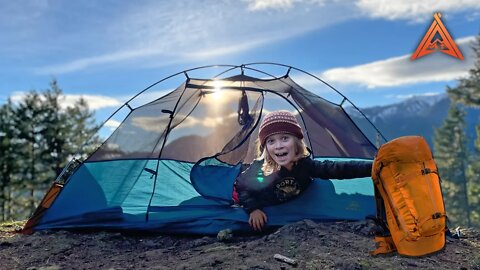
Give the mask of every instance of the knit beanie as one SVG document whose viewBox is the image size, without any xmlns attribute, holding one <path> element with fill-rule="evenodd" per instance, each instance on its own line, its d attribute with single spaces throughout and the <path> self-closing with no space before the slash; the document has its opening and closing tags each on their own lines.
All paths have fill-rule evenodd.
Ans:
<svg viewBox="0 0 480 270">
<path fill-rule="evenodd" d="M 260 126 L 259 131 L 259 137 L 262 148 L 265 146 L 265 141 L 267 137 L 273 135 L 282 133 L 286 133 L 291 134 L 295 136 L 300 139 L 303 139 L 303 135 L 302 130 L 296 119 L 294 115 L 288 111 L 274 111 L 269 113 L 264 117 L 263 121 Z"/>
</svg>

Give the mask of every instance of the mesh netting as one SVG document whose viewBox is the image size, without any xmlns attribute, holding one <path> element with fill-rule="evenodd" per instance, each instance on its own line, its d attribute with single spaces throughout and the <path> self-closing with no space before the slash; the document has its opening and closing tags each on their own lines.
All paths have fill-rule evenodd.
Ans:
<svg viewBox="0 0 480 270">
<path fill-rule="evenodd" d="M 132 110 L 118 128 L 94 154 L 87 161 L 94 161 L 128 159 L 170 159 L 191 162 L 195 162 L 204 157 L 222 153 L 221 159 L 232 164 L 242 161 L 252 161 L 256 149 L 254 141 L 257 136 L 259 119 L 263 109 L 263 115 L 269 111 L 281 109 L 290 111 L 296 115 L 306 134 L 305 140 L 315 156 L 336 157 L 372 158 L 376 150 L 375 146 L 364 135 L 340 106 L 327 101 L 302 88 L 288 77 L 270 80 L 262 80 L 242 75 L 220 80 L 210 80 L 190 79 L 166 96 Z"/>
</svg>

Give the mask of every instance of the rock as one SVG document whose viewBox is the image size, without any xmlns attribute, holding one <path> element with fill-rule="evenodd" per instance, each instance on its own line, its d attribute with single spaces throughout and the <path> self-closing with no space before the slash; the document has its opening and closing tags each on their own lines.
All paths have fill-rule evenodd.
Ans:
<svg viewBox="0 0 480 270">
<path fill-rule="evenodd" d="M 144 253 L 146 259 L 153 260 L 155 260 L 157 258 L 161 258 L 163 253 L 165 252 L 165 249 L 155 249 L 153 250 L 149 250 Z"/>
<path fill-rule="evenodd" d="M 307 226 L 311 228 L 315 228 L 318 227 L 318 224 L 312 220 L 308 219 L 305 219 L 304 221 Z"/>
<path fill-rule="evenodd" d="M 152 240 L 145 240 L 147 241 L 142 241 L 142 244 L 148 247 L 157 247 L 158 245 L 158 243 L 156 241 Z"/>
<path fill-rule="evenodd" d="M 194 240 L 191 244 L 191 248 L 194 248 L 210 244 L 211 243 L 213 239 L 209 237 L 202 237 L 202 238 Z"/>
<path fill-rule="evenodd" d="M 226 229 L 219 231 L 217 235 L 217 240 L 221 242 L 227 242 L 232 240 L 233 238 L 233 233 L 231 229 Z"/>
</svg>

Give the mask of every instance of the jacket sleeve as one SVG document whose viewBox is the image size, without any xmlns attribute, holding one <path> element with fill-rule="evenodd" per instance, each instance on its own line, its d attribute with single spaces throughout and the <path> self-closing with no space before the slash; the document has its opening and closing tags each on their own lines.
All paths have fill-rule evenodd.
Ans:
<svg viewBox="0 0 480 270">
<path fill-rule="evenodd" d="M 315 178 L 330 179 L 348 179 L 366 177 L 371 177 L 372 161 L 332 161 L 328 160 L 322 161 L 318 161 L 310 159 L 307 159 L 307 165 L 309 169 L 311 176 Z"/>
<path fill-rule="evenodd" d="M 263 204 L 261 200 L 261 195 L 256 192 L 245 190 L 239 190 L 238 192 L 239 200 L 240 204 L 247 213 L 249 214 L 253 211 L 257 209 L 261 209 L 263 206 Z"/>
</svg>

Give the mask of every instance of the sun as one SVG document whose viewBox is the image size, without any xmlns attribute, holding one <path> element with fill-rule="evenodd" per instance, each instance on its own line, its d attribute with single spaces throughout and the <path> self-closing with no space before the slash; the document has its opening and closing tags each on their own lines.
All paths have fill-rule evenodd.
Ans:
<svg viewBox="0 0 480 270">
<path fill-rule="evenodd" d="M 217 81 L 213 81 L 213 87 L 214 87 L 212 91 L 212 97 L 213 99 L 218 101 L 222 99 L 222 91 L 221 91 L 223 86 L 223 82 L 221 81 L 215 80 Z"/>
</svg>

